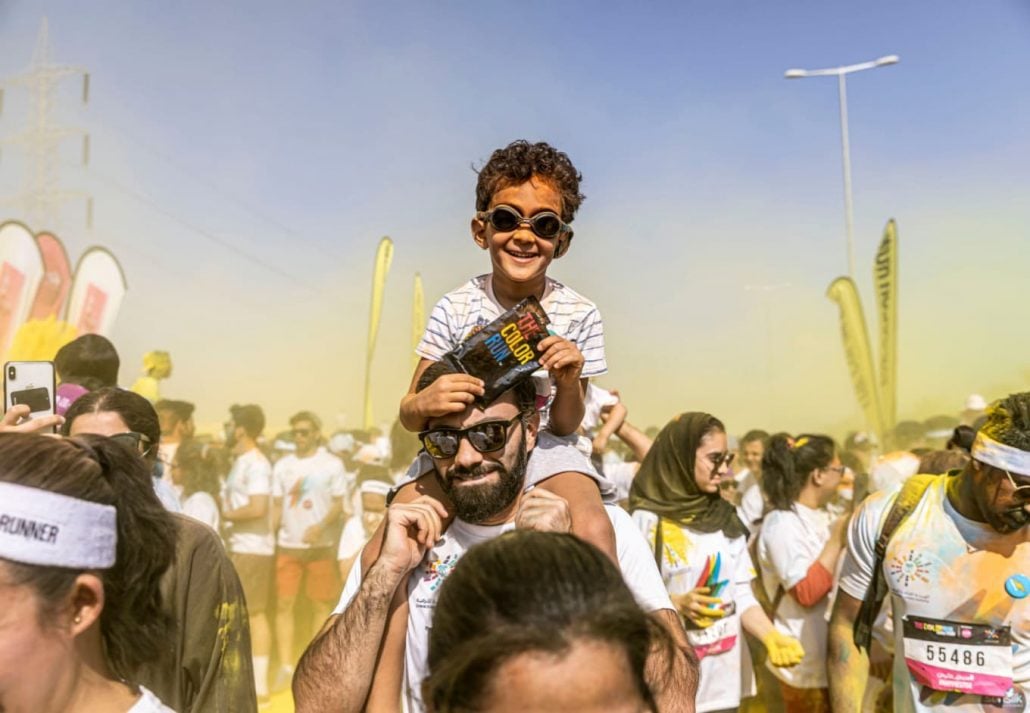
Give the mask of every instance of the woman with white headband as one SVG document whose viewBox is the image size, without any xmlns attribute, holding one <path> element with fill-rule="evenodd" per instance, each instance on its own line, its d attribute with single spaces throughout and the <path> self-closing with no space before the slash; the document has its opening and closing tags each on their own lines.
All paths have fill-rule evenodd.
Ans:
<svg viewBox="0 0 1030 713">
<path fill-rule="evenodd" d="M 171 623 L 162 613 L 158 582 L 174 556 L 173 526 L 149 484 L 149 474 L 142 460 L 125 445 L 101 436 L 62 440 L 33 435 L 5 433 L 0 434 L 0 603 L 0 711 L 7 713 L 62 713 L 87 710 L 102 713 L 164 713 L 171 711 L 150 692 L 126 680 L 127 673 L 154 656 Z"/>
</svg>

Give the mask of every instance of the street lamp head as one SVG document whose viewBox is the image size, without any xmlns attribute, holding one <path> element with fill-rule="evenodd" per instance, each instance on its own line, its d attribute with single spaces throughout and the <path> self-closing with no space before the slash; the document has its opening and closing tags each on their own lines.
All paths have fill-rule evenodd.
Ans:
<svg viewBox="0 0 1030 713">
<path fill-rule="evenodd" d="M 875 62 L 875 66 L 882 66 L 894 64 L 898 63 L 900 59 L 898 55 L 889 55 L 878 58 Z"/>
<path fill-rule="evenodd" d="M 806 70 L 802 69 L 788 69 L 785 73 L 785 78 L 790 79 L 803 78 L 807 76 Z"/>
</svg>

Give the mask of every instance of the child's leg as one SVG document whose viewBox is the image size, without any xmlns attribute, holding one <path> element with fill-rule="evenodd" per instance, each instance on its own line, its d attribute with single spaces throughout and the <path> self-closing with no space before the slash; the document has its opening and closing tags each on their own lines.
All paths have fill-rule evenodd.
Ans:
<svg viewBox="0 0 1030 713">
<path fill-rule="evenodd" d="M 571 517 L 573 534 L 595 546 L 604 553 L 618 566 L 618 560 L 614 529 L 606 511 L 596 482 L 587 475 L 576 472 L 564 472 L 543 480 L 537 486 L 563 498 L 568 502 Z"/>
<path fill-rule="evenodd" d="M 391 503 L 408 503 L 423 495 L 428 495 L 439 501 L 447 509 L 448 515 L 442 522 L 443 528 L 440 533 L 445 532 L 454 516 L 452 506 L 446 494 L 442 490 L 433 472 L 423 474 L 415 480 L 400 487 Z M 366 575 L 369 569 L 380 555 L 385 519 L 376 530 L 361 552 L 361 558 L 362 578 Z"/>
</svg>

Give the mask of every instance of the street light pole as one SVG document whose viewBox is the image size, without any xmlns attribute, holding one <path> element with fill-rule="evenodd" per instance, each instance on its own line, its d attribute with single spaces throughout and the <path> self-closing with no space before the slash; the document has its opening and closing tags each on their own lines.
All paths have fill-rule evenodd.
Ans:
<svg viewBox="0 0 1030 713">
<path fill-rule="evenodd" d="M 842 161 L 844 188 L 848 273 L 853 279 L 855 275 L 855 262 L 853 240 L 853 205 L 849 139 L 846 85 L 846 75 L 855 72 L 898 63 L 901 59 L 896 55 L 888 55 L 872 61 L 840 67 L 812 70 L 790 69 L 785 72 L 785 78 L 794 79 L 815 76 L 836 76 L 838 81 L 841 133 Z"/>
</svg>

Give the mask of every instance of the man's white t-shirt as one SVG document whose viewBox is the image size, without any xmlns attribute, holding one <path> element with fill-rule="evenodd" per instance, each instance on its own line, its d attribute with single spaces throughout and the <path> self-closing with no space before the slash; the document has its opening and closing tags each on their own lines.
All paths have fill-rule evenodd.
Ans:
<svg viewBox="0 0 1030 713">
<path fill-rule="evenodd" d="M 987 708 L 978 696 L 928 692 L 913 678 L 905 661 L 904 619 L 915 617 L 994 627 L 1011 626 L 1012 678 L 1026 700 L 1030 693 L 1030 597 L 1019 598 L 1008 593 L 1005 583 L 1030 574 L 1030 526 L 1004 536 L 983 523 L 971 521 L 957 512 L 946 496 L 948 476 L 940 476 L 930 486 L 919 503 L 891 537 L 882 568 L 889 590 L 893 616 L 894 655 L 894 710 L 900 713 L 956 712 L 1030 710 L 1030 702 L 1021 707 Z M 855 514 L 850 526 L 847 551 L 840 581 L 840 589 L 858 600 L 864 599 L 875 563 L 875 545 L 882 523 L 900 488 L 870 496 Z"/>
<path fill-rule="evenodd" d="M 405 654 L 405 679 L 403 695 L 405 710 L 412 712 L 425 710 L 421 698 L 420 684 L 427 674 L 428 644 L 432 618 L 440 586 L 466 551 L 476 544 L 496 537 L 515 528 L 514 523 L 492 526 L 478 526 L 456 519 L 408 578 L 409 608 Z M 674 609 L 647 543 L 627 513 L 620 508 L 610 505 L 605 507 L 615 531 L 618 560 L 625 580 L 641 608 L 647 612 L 665 609 Z M 353 567 L 345 585 L 340 601 L 334 613 L 341 614 L 360 589 L 361 567 Z"/>
<path fill-rule="evenodd" d="M 752 672 L 742 670 L 742 639 L 740 615 L 758 604 L 751 589 L 751 582 L 756 576 L 744 536 L 730 539 L 723 532 L 701 533 L 668 521 L 662 521 L 662 560 L 661 575 L 669 593 L 673 595 L 685 594 L 701 586 L 712 589 L 710 596 L 722 597 L 727 615 L 703 630 L 688 629 L 688 637 L 700 659 L 700 681 L 696 699 L 696 710 L 701 713 L 739 707 L 742 694 L 742 683 L 746 675 L 749 680 Z M 633 519 L 654 550 L 658 516 L 648 510 L 637 510 L 632 513 Z"/>
<path fill-rule="evenodd" d="M 220 526 L 220 513 L 215 499 L 207 492 L 199 491 L 192 494 L 182 502 L 182 513 L 210 527 L 217 533 Z"/>
<path fill-rule="evenodd" d="M 350 489 L 347 475 L 342 461 L 323 447 L 318 447 L 312 455 L 301 459 L 295 454 L 289 454 L 278 461 L 273 468 L 273 497 L 282 500 L 282 516 L 278 536 L 278 546 L 296 549 L 330 548 L 334 545 L 332 528 L 324 528 L 321 542 L 310 544 L 303 542 L 304 534 L 309 527 L 323 522 L 332 507 L 334 500 L 347 497 Z"/>
<path fill-rule="evenodd" d="M 259 449 L 255 448 L 236 458 L 222 488 L 223 509 L 232 510 L 246 506 L 252 496 L 267 496 L 271 499 L 271 466 L 268 460 Z M 275 539 L 272 530 L 272 509 L 270 501 L 266 517 L 234 522 L 228 538 L 229 551 L 235 553 L 273 556 L 275 552 Z"/>
<path fill-rule="evenodd" d="M 492 289 L 492 275 L 487 274 L 476 277 L 442 297 L 432 310 L 425 330 L 415 350 L 417 355 L 436 362 L 477 331 L 499 317 L 505 310 L 499 303 Z M 584 365 L 580 375 L 585 378 L 597 377 L 607 372 L 607 365 L 605 356 L 603 323 L 598 309 L 591 301 L 556 280 L 547 277 L 544 293 L 540 303 L 550 320 L 548 330 L 574 343 L 584 355 Z M 533 374 L 539 394 L 547 399 L 541 408 L 544 424 L 549 407 L 554 398 L 555 388 L 544 369 Z"/>
<path fill-rule="evenodd" d="M 758 542 L 758 553 L 764 589 L 770 601 L 774 601 L 778 589 L 781 585 L 786 593 L 781 597 L 774 623 L 778 630 L 800 640 L 806 655 L 795 668 L 779 668 L 768 665 L 769 670 L 778 678 L 794 688 L 825 688 L 828 684 L 826 669 L 828 596 L 811 607 L 803 606 L 788 592 L 806 577 L 810 566 L 815 563 L 830 537 L 830 514 L 824 510 L 810 508 L 795 502 L 793 510 L 773 510 L 765 516 Z"/>
</svg>

